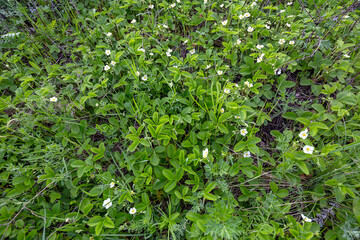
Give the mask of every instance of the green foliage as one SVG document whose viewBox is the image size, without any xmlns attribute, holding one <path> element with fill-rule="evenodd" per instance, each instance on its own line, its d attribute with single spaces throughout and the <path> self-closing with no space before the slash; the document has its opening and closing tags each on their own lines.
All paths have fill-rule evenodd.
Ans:
<svg viewBox="0 0 360 240">
<path fill-rule="evenodd" d="M 359 29 L 359 4 L 351 1 L 182 1 L 64 1 L 0 1 L 0 16 L 6 24 L 0 26 L 0 179 L 0 239 L 235 239 L 360 239 L 359 158 L 360 154 Z"/>
</svg>

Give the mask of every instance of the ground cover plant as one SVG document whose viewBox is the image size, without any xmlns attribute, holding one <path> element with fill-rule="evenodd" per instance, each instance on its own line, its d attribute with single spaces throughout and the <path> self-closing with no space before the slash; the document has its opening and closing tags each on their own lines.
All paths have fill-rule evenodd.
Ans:
<svg viewBox="0 0 360 240">
<path fill-rule="evenodd" d="M 172 1 L 106 0 L 36 0 L 30 1 L 0 0 L 0 122 L 0 239 L 274 239 L 360 239 L 360 110 L 359 74 L 360 70 L 360 1 L 328 0 L 197 1 L 183 0 Z"/>
</svg>

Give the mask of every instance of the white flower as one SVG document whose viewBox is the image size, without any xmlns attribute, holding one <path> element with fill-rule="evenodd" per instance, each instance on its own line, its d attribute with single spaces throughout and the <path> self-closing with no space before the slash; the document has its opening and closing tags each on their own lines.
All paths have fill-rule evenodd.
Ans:
<svg viewBox="0 0 360 240">
<path fill-rule="evenodd" d="M 235 84 L 235 87 L 239 87 L 239 85 L 237 84 Z"/>
<path fill-rule="evenodd" d="M 239 15 L 239 19 L 244 19 L 244 15 Z"/>
<path fill-rule="evenodd" d="M 285 39 L 280 39 L 279 42 L 280 45 L 283 45 L 285 43 Z"/>
<path fill-rule="evenodd" d="M 195 53 L 195 49 L 191 49 L 193 50 L 190 50 L 190 54 L 194 54 Z"/>
<path fill-rule="evenodd" d="M 228 21 L 226 20 L 225 20 L 220 23 L 223 23 L 221 24 L 225 26 L 226 25 Z"/>
<path fill-rule="evenodd" d="M 235 116 L 234 115 L 235 119 L 240 119 L 240 116 Z"/>
<path fill-rule="evenodd" d="M 305 222 L 312 222 L 312 219 L 309 218 L 302 214 L 301 215 L 301 216 Z"/>
<path fill-rule="evenodd" d="M 178 68 L 178 66 L 176 65 L 173 66 L 176 68 Z"/>
<path fill-rule="evenodd" d="M 94 105 L 97 107 L 100 105 L 97 103 Z"/>
<path fill-rule="evenodd" d="M 152 9 L 154 8 L 154 5 L 149 5 L 149 8 Z"/>
<path fill-rule="evenodd" d="M 247 18 L 251 16 L 250 13 L 249 14 L 248 12 L 244 14 L 244 17 L 248 17 Z"/>
<path fill-rule="evenodd" d="M 188 40 L 189 39 L 184 40 L 183 44 L 184 43 L 185 45 L 188 41 Z"/>
<path fill-rule="evenodd" d="M 203 158 L 207 158 L 208 154 L 208 148 L 204 149 L 206 150 L 202 150 L 204 151 L 202 152 Z"/>
<path fill-rule="evenodd" d="M 222 4 L 221 3 L 220 8 L 223 8 L 224 6 L 224 4 Z"/>
<path fill-rule="evenodd" d="M 174 3 L 170 5 L 170 8 L 172 8 L 176 6 L 176 3 Z"/>
<path fill-rule="evenodd" d="M 224 108 L 221 108 L 220 111 L 222 113 L 224 113 Z"/>
<path fill-rule="evenodd" d="M 294 3 L 292 2 L 288 2 L 287 5 L 292 5 Z"/>
<path fill-rule="evenodd" d="M 113 67 L 116 63 L 115 61 L 111 61 L 110 63 Z"/>
<path fill-rule="evenodd" d="M 111 51 L 110 50 L 106 50 L 105 53 L 108 57 L 111 53 Z"/>
<path fill-rule="evenodd" d="M 151 52 L 151 53 L 148 54 L 151 56 L 155 55 Z"/>
<path fill-rule="evenodd" d="M 241 44 L 241 40 L 239 38 L 236 43 L 238 45 L 240 45 Z"/>
<path fill-rule="evenodd" d="M 173 83 L 171 81 L 169 84 L 170 87 L 173 87 Z"/>
<path fill-rule="evenodd" d="M 342 55 L 346 58 L 350 58 L 351 57 L 347 54 Z"/>
<path fill-rule="evenodd" d="M 130 22 L 133 24 L 136 23 L 136 19 L 134 19 Z"/>
<path fill-rule="evenodd" d="M 171 55 L 171 51 L 169 51 L 170 49 L 166 52 L 166 54 L 169 58 Z"/>
<path fill-rule="evenodd" d="M 270 25 L 271 25 L 271 21 L 267 21 L 266 23 Z"/>
<path fill-rule="evenodd" d="M 109 198 L 105 200 L 104 199 L 103 206 L 104 207 L 107 209 L 111 207 L 112 205 L 111 199 Z"/>
<path fill-rule="evenodd" d="M 109 31 L 106 35 L 109 37 L 112 35 L 111 31 L 110 33 Z"/>
<path fill-rule="evenodd" d="M 165 28 L 168 28 L 168 25 L 167 24 L 163 24 L 164 29 Z"/>
<path fill-rule="evenodd" d="M 258 45 L 255 47 L 259 49 L 259 50 L 263 48 L 265 46 L 263 45 Z"/>
<path fill-rule="evenodd" d="M 286 17 L 291 18 L 295 16 L 293 15 L 290 15 Z"/>
<path fill-rule="evenodd" d="M 104 68 L 105 71 L 109 70 L 111 68 L 107 65 L 105 65 Z"/>
<path fill-rule="evenodd" d="M 313 153 L 314 149 L 314 147 L 313 146 L 305 145 L 303 149 L 304 153 L 311 154 Z"/>
<path fill-rule="evenodd" d="M 147 81 L 147 75 L 144 75 L 142 78 L 143 81 Z"/>
<path fill-rule="evenodd" d="M 179 3 L 182 1 L 178 0 L 176 1 Z"/>
<path fill-rule="evenodd" d="M 209 69 L 211 66 L 211 64 L 210 64 L 206 66 L 206 69 Z"/>
<path fill-rule="evenodd" d="M 300 132 L 299 137 L 303 139 L 306 139 L 308 135 L 308 131 L 306 128 L 305 130 Z"/>
<path fill-rule="evenodd" d="M 110 184 L 110 188 L 113 188 L 115 186 L 115 182 L 111 182 Z"/>
<path fill-rule="evenodd" d="M 251 88 L 253 85 L 254 84 L 247 82 L 249 81 L 245 81 L 244 83 L 247 87 Z"/>
<path fill-rule="evenodd" d="M 266 28 L 269 29 L 270 29 L 270 26 L 269 25 L 265 25 Z"/>
<path fill-rule="evenodd" d="M 57 100 L 57 97 L 54 96 L 49 99 L 51 103 L 52 102 L 57 102 L 58 98 Z"/>
<path fill-rule="evenodd" d="M 343 18 L 347 19 L 348 18 L 350 17 L 347 15 L 346 14 Z"/>
<path fill-rule="evenodd" d="M 243 157 L 247 158 L 252 156 L 251 155 L 250 151 L 246 151 L 248 152 L 244 152 Z"/>
<path fill-rule="evenodd" d="M 230 92 L 230 90 L 228 89 L 224 89 L 224 93 L 229 94 Z"/>
<path fill-rule="evenodd" d="M 275 69 L 274 72 L 274 74 L 279 75 L 281 74 L 281 69 L 279 68 L 280 69 Z"/>
<path fill-rule="evenodd" d="M 246 136 L 247 132 L 247 130 L 245 129 L 241 129 L 240 132 L 241 135 Z"/>
<path fill-rule="evenodd" d="M 207 2 L 207 0 L 204 0 L 204 4 L 208 3 Z"/>
<path fill-rule="evenodd" d="M 145 49 L 143 48 L 139 48 L 138 50 L 143 52 L 144 53 L 145 53 Z"/>
<path fill-rule="evenodd" d="M 136 208 L 134 207 L 130 209 L 129 213 L 132 214 L 132 215 L 136 213 Z"/>
<path fill-rule="evenodd" d="M 286 24 L 287 27 L 291 27 L 291 24 L 287 23 Z"/>
<path fill-rule="evenodd" d="M 295 43 L 296 42 L 292 40 L 290 41 L 289 42 L 290 45 L 294 45 Z"/>
<path fill-rule="evenodd" d="M 256 2 L 253 2 L 250 6 L 252 7 L 256 5 Z"/>
<path fill-rule="evenodd" d="M 218 75 L 222 75 L 223 73 L 223 71 L 222 70 L 218 70 L 217 73 Z"/>
<path fill-rule="evenodd" d="M 253 32 L 254 28 L 250 27 L 248 27 L 247 31 L 249 32 Z"/>
<path fill-rule="evenodd" d="M 70 222 L 70 218 L 66 218 L 65 221 L 66 222 Z"/>
<path fill-rule="evenodd" d="M 285 12 L 285 10 L 280 10 L 280 14 L 281 13 Z"/>
<path fill-rule="evenodd" d="M 263 61 L 263 58 L 262 57 L 258 57 L 257 59 L 257 63 L 259 63 Z"/>
<path fill-rule="evenodd" d="M 135 74 L 136 76 L 140 76 L 140 72 L 138 71 L 136 71 Z"/>
</svg>

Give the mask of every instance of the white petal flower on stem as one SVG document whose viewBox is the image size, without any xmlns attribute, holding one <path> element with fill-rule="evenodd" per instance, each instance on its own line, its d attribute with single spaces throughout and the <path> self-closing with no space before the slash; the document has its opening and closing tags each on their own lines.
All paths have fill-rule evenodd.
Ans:
<svg viewBox="0 0 360 240">
<path fill-rule="evenodd" d="M 166 54 L 169 58 L 171 56 L 171 52 L 167 51 Z"/>
<path fill-rule="evenodd" d="M 206 69 L 209 69 L 211 66 L 211 64 L 210 64 L 206 66 Z"/>
<path fill-rule="evenodd" d="M 247 158 L 252 156 L 251 155 L 250 151 L 246 151 L 248 152 L 244 152 L 243 157 Z"/>
<path fill-rule="evenodd" d="M 49 99 L 51 103 L 52 102 L 57 102 L 58 98 L 57 100 L 57 97 L 54 96 Z"/>
<path fill-rule="evenodd" d="M 347 15 L 346 14 L 343 18 L 347 19 L 348 18 L 350 17 Z"/>
<path fill-rule="evenodd" d="M 190 50 L 190 54 L 194 54 L 195 53 L 195 49 L 191 49 L 193 50 Z"/>
<path fill-rule="evenodd" d="M 130 22 L 133 24 L 136 23 L 136 19 L 134 19 Z"/>
<path fill-rule="evenodd" d="M 249 6 L 254 7 L 256 4 L 256 2 L 254 2 Z"/>
<path fill-rule="evenodd" d="M 170 87 L 173 87 L 173 83 L 171 81 L 169 84 Z"/>
<path fill-rule="evenodd" d="M 224 89 L 224 93 L 229 94 L 230 92 L 230 90 L 228 89 Z"/>
<path fill-rule="evenodd" d="M 312 222 L 312 219 L 309 218 L 302 214 L 301 215 L 302 219 L 306 222 Z"/>
<path fill-rule="evenodd" d="M 225 20 L 221 22 L 223 26 L 224 25 L 225 26 L 227 24 L 228 20 Z"/>
<path fill-rule="evenodd" d="M 220 8 L 223 8 L 224 6 L 224 4 L 222 4 L 221 3 Z"/>
<path fill-rule="evenodd" d="M 224 108 L 221 108 L 220 111 L 222 113 L 224 113 Z"/>
<path fill-rule="evenodd" d="M 147 81 L 147 75 L 144 75 L 142 78 L 143 81 Z"/>
<path fill-rule="evenodd" d="M 143 48 L 139 48 L 138 50 L 143 52 L 144 53 L 145 53 L 145 49 Z"/>
<path fill-rule="evenodd" d="M 185 44 L 187 44 L 188 40 L 189 39 L 184 40 L 183 44 L 184 43 Z"/>
<path fill-rule="evenodd" d="M 235 119 L 240 119 L 240 116 L 234 116 Z"/>
<path fill-rule="evenodd" d="M 135 214 L 137 210 L 136 209 L 135 207 L 134 207 L 130 209 L 129 213 L 133 215 L 134 214 Z"/>
<path fill-rule="evenodd" d="M 270 29 L 270 26 L 269 25 L 265 25 L 266 28 L 269 29 Z"/>
<path fill-rule="evenodd" d="M 151 52 L 148 54 L 151 56 L 155 55 Z"/>
<path fill-rule="evenodd" d="M 204 151 L 202 152 L 203 158 L 207 158 L 208 154 L 208 148 L 204 149 L 206 150 L 202 150 Z"/>
<path fill-rule="evenodd" d="M 305 130 L 300 132 L 299 137 L 303 139 L 306 139 L 308 135 L 308 132 L 306 128 Z"/>
<path fill-rule="evenodd" d="M 280 39 L 279 42 L 280 45 L 282 45 L 286 42 L 285 39 Z"/>
<path fill-rule="evenodd" d="M 135 74 L 136 76 L 140 76 L 140 72 L 138 71 L 136 71 Z"/>
<path fill-rule="evenodd" d="M 109 31 L 106 35 L 109 37 L 112 35 L 111 31 L 110 33 Z"/>
<path fill-rule="evenodd" d="M 259 50 L 263 48 L 265 46 L 263 45 L 258 45 L 255 47 L 259 49 Z"/>
<path fill-rule="evenodd" d="M 248 27 L 247 31 L 249 32 L 253 32 L 254 28 L 252 27 Z"/>
<path fill-rule="evenodd" d="M 285 12 L 285 10 L 280 10 L 280 14 L 281 13 Z"/>
<path fill-rule="evenodd" d="M 182 0 L 177 0 L 178 3 L 182 2 L 180 1 Z"/>
<path fill-rule="evenodd" d="M 313 153 L 314 149 L 314 147 L 313 146 L 305 145 L 303 148 L 304 153 L 311 154 Z"/>
<path fill-rule="evenodd" d="M 106 50 L 105 53 L 108 57 L 111 53 L 111 51 L 110 50 Z"/>
<path fill-rule="evenodd" d="M 241 40 L 239 39 L 237 39 L 236 45 L 240 45 L 241 44 Z"/>
<path fill-rule="evenodd" d="M 295 43 L 296 42 L 292 40 L 290 41 L 289 42 L 290 45 L 294 45 Z"/>
<path fill-rule="evenodd" d="M 251 16 L 251 14 L 247 12 L 247 13 L 244 14 L 244 17 L 248 17 L 247 18 Z"/>
<path fill-rule="evenodd" d="M 242 15 L 239 15 L 239 19 L 242 20 L 240 19 L 244 19 L 244 15 L 240 14 Z"/>
<path fill-rule="evenodd" d="M 342 55 L 346 58 L 350 58 L 351 57 L 347 54 Z"/>
<path fill-rule="evenodd" d="M 164 24 L 163 25 L 164 28 L 168 28 L 168 25 Z"/>
<path fill-rule="evenodd" d="M 207 0 L 204 0 L 204 4 L 208 3 L 207 2 Z"/>
<path fill-rule="evenodd" d="M 279 68 L 280 69 L 275 69 L 274 72 L 274 74 L 279 75 L 281 74 L 281 69 Z"/>
<path fill-rule="evenodd" d="M 149 8 L 152 9 L 154 8 L 154 5 L 149 5 Z"/>
<path fill-rule="evenodd" d="M 110 184 L 110 188 L 113 188 L 115 186 L 115 182 L 111 182 Z"/>
<path fill-rule="evenodd" d="M 110 66 L 106 65 L 105 64 L 104 69 L 106 71 L 110 69 Z"/>
<path fill-rule="evenodd" d="M 114 61 L 112 61 L 109 63 L 113 66 L 115 66 L 116 62 Z"/>
<path fill-rule="evenodd" d="M 107 209 L 111 207 L 112 205 L 111 199 L 110 198 L 106 198 L 108 199 L 104 200 L 103 204 L 103 208 L 104 207 Z"/>
<path fill-rule="evenodd" d="M 246 136 L 247 132 L 248 133 L 246 129 L 241 129 L 240 132 L 241 135 Z"/>
<path fill-rule="evenodd" d="M 218 70 L 217 73 L 218 75 L 222 75 L 223 73 L 223 71 L 222 70 Z"/>
<path fill-rule="evenodd" d="M 259 63 L 263 61 L 263 58 L 262 57 L 258 57 L 257 59 L 257 63 Z"/>
<path fill-rule="evenodd" d="M 289 5 L 289 6 L 293 4 L 293 2 L 288 2 L 287 5 Z"/>
<path fill-rule="evenodd" d="M 291 24 L 287 23 L 286 24 L 287 27 L 291 27 Z"/>
</svg>

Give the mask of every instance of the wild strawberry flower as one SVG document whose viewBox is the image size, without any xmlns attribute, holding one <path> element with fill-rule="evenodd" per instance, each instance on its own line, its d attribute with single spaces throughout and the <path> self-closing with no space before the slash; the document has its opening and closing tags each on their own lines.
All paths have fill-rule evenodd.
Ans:
<svg viewBox="0 0 360 240">
<path fill-rule="evenodd" d="M 235 119 L 240 119 L 240 116 L 235 116 L 234 115 Z"/>
<path fill-rule="evenodd" d="M 280 10 L 280 14 L 281 13 L 285 12 L 285 10 Z"/>
<path fill-rule="evenodd" d="M 274 72 L 274 74 L 279 75 L 281 74 L 281 69 L 279 68 L 280 69 L 275 69 Z"/>
<path fill-rule="evenodd" d="M 242 20 L 240 19 L 244 19 L 244 15 L 240 14 L 242 15 L 239 15 L 239 19 Z"/>
<path fill-rule="evenodd" d="M 52 102 L 57 102 L 58 98 L 57 100 L 57 97 L 54 96 L 49 99 L 51 103 Z"/>
<path fill-rule="evenodd" d="M 239 39 L 237 39 L 236 44 L 236 45 L 240 45 L 241 44 L 241 40 Z"/>
<path fill-rule="evenodd" d="M 290 41 L 289 42 L 290 45 L 294 45 L 295 43 L 296 42 L 292 40 Z"/>
<path fill-rule="evenodd" d="M 230 92 L 230 90 L 228 89 L 224 89 L 224 93 L 229 94 Z"/>
<path fill-rule="evenodd" d="M 211 64 L 210 64 L 206 66 L 206 69 L 209 69 L 211 66 Z"/>
<path fill-rule="evenodd" d="M 111 51 L 110 50 L 106 50 L 105 53 L 108 57 L 111 53 Z"/>
<path fill-rule="evenodd" d="M 134 207 L 130 209 L 129 213 L 132 214 L 132 215 L 136 213 L 136 208 Z"/>
<path fill-rule="evenodd" d="M 241 135 L 246 136 L 247 132 L 248 133 L 246 129 L 241 129 L 240 132 Z"/>
<path fill-rule="evenodd" d="M 204 0 L 204 4 L 208 3 L 207 2 L 207 0 Z"/>
<path fill-rule="evenodd" d="M 136 71 L 135 74 L 136 76 L 140 76 L 140 72 L 138 71 Z"/>
<path fill-rule="evenodd" d="M 166 54 L 169 58 L 171 55 L 172 50 L 170 49 L 168 49 L 166 53 Z"/>
<path fill-rule="evenodd" d="M 312 222 L 312 219 L 309 218 L 302 214 L 301 215 L 302 219 L 306 222 Z"/>
<path fill-rule="evenodd" d="M 223 8 L 224 6 L 224 4 L 222 4 L 221 3 L 220 8 Z"/>
<path fill-rule="evenodd" d="M 103 208 L 104 207 L 107 209 L 111 207 L 112 205 L 111 199 L 110 198 L 106 198 L 108 199 L 104 200 L 103 204 Z"/>
<path fill-rule="evenodd" d="M 286 24 L 287 27 L 291 27 L 291 24 L 287 23 Z"/>
<path fill-rule="evenodd" d="M 224 113 L 224 108 L 221 108 L 220 111 L 222 113 Z"/>
<path fill-rule="evenodd" d="M 221 22 L 223 26 L 224 25 L 225 26 L 227 24 L 228 20 L 225 20 Z"/>
<path fill-rule="evenodd" d="M 176 3 L 174 3 L 170 5 L 170 8 L 174 8 L 176 5 Z"/>
<path fill-rule="evenodd" d="M 258 48 L 260 50 L 265 46 L 263 45 L 257 45 L 256 48 Z"/>
<path fill-rule="evenodd" d="M 249 32 L 253 32 L 254 28 L 252 27 L 248 27 L 247 31 Z"/>
<path fill-rule="evenodd" d="M 282 45 L 286 42 L 285 39 L 280 39 L 279 42 L 280 45 Z"/>
<path fill-rule="evenodd" d="M 218 70 L 217 73 L 218 75 L 222 75 L 223 73 L 223 71 L 222 70 Z"/>
<path fill-rule="evenodd" d="M 206 150 L 202 150 L 204 151 L 202 152 L 203 158 L 207 158 L 208 154 L 208 148 L 204 149 Z"/>
<path fill-rule="evenodd" d="M 182 42 L 185 44 L 187 44 L 188 40 L 189 39 L 187 39 Z"/>
<path fill-rule="evenodd" d="M 314 147 L 313 146 L 305 145 L 303 148 L 304 153 L 311 154 L 313 153 L 314 149 Z"/>
<path fill-rule="evenodd" d="M 190 50 L 190 54 L 194 54 L 195 53 L 195 49 L 191 49 L 193 50 Z"/>
<path fill-rule="evenodd" d="M 144 75 L 142 78 L 143 81 L 147 81 L 147 75 Z"/>
<path fill-rule="evenodd" d="M 143 52 L 144 53 L 145 53 L 145 49 L 143 48 L 139 48 L 138 50 Z"/>
<path fill-rule="evenodd" d="M 173 83 L 171 81 L 169 84 L 170 87 L 173 87 Z"/>
<path fill-rule="evenodd" d="M 244 17 L 248 18 L 249 16 L 250 18 L 251 14 L 247 12 L 247 13 L 244 14 Z"/>
<path fill-rule="evenodd" d="M 151 53 L 148 54 L 151 56 L 155 55 L 151 52 Z"/>
<path fill-rule="evenodd" d="M 152 9 L 154 8 L 154 5 L 149 5 L 149 8 Z"/>
<path fill-rule="evenodd" d="M 288 2 L 287 5 L 289 5 L 289 6 L 293 4 L 293 2 Z"/>
<path fill-rule="evenodd" d="M 112 61 L 109 63 L 113 66 L 115 66 L 116 62 L 114 61 Z"/>
<path fill-rule="evenodd" d="M 270 29 L 270 26 L 269 25 L 265 25 L 266 28 L 269 29 Z"/>
<path fill-rule="evenodd" d="M 347 54 L 342 55 L 346 58 L 350 58 L 351 57 Z"/>
<path fill-rule="evenodd" d="M 256 2 L 254 2 L 249 6 L 254 7 L 256 4 Z"/>
<path fill-rule="evenodd" d="M 132 189 L 130 192 L 133 196 L 135 193 Z"/>
<path fill-rule="evenodd" d="M 134 19 L 130 22 L 133 24 L 136 23 L 136 19 Z"/>
<path fill-rule="evenodd" d="M 182 1 L 178 0 L 176 1 L 179 3 Z"/>
<path fill-rule="evenodd" d="M 109 31 L 106 35 L 109 37 L 112 35 L 111 31 L 110 33 Z"/>
<path fill-rule="evenodd" d="M 305 130 L 300 132 L 299 137 L 303 139 L 306 139 L 308 135 L 308 131 L 306 128 Z"/>
<path fill-rule="evenodd" d="M 110 188 L 113 188 L 115 186 L 115 182 L 111 182 L 110 184 Z"/>
<path fill-rule="evenodd" d="M 244 83 L 247 87 L 251 88 L 253 85 L 254 84 L 247 82 L 249 81 L 245 81 Z"/>
<path fill-rule="evenodd" d="M 250 151 L 246 151 L 248 152 L 244 152 L 243 157 L 247 158 L 252 156 L 251 155 Z"/>
<path fill-rule="evenodd" d="M 104 69 L 106 71 L 110 69 L 110 66 L 106 65 L 105 64 Z"/>
<path fill-rule="evenodd" d="M 164 24 L 163 25 L 164 28 L 168 28 L 168 25 Z"/>
</svg>

